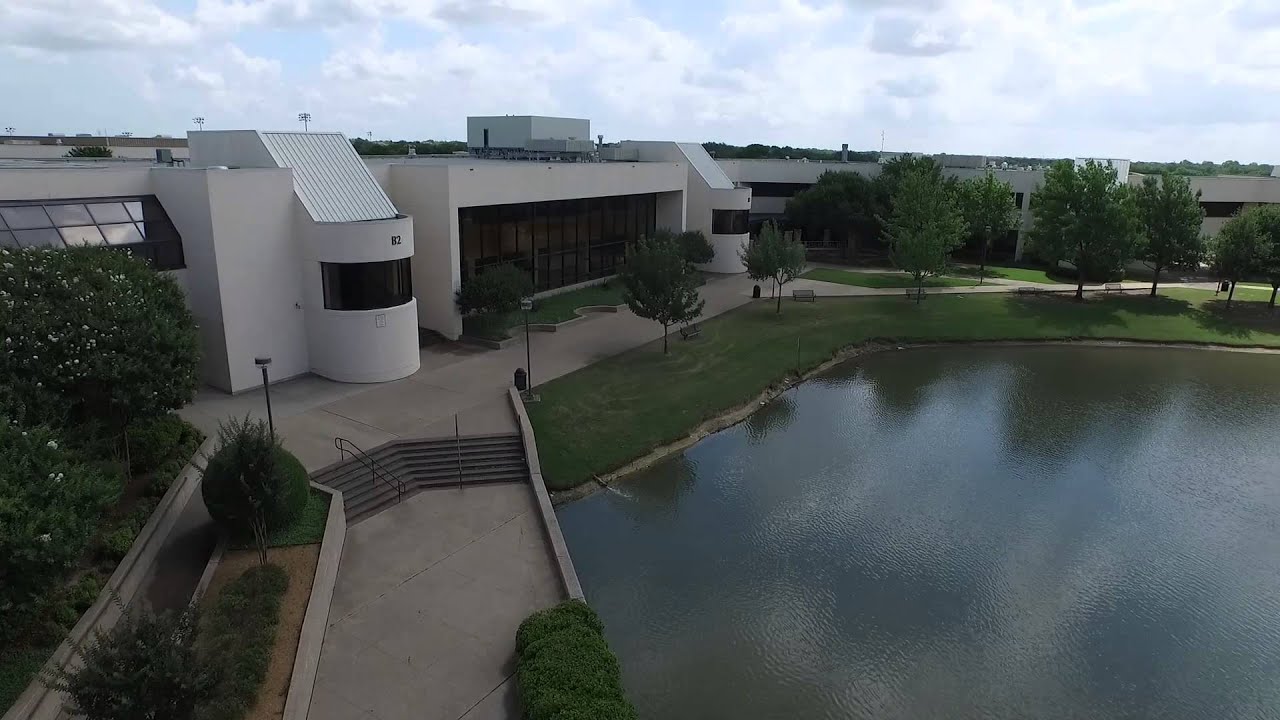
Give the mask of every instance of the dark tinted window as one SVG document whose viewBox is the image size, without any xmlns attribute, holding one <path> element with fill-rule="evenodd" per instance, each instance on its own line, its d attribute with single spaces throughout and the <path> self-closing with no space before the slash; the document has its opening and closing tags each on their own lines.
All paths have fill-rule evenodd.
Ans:
<svg viewBox="0 0 1280 720">
<path fill-rule="evenodd" d="M 1221 218 L 1233 216 L 1241 210 L 1243 204 L 1240 202 L 1201 202 L 1201 206 L 1205 211 L 1206 217 Z"/>
<path fill-rule="evenodd" d="M 724 210 L 714 209 L 712 217 L 712 234 L 747 234 L 749 227 L 749 210 Z"/>
<path fill-rule="evenodd" d="M 791 197 L 811 187 L 811 184 L 805 183 L 759 182 L 754 182 L 750 184 L 753 197 Z"/>
<path fill-rule="evenodd" d="M 368 310 L 394 307 L 402 305 L 412 299 L 410 260 L 406 258 L 390 261 L 367 263 L 321 263 L 325 308 L 332 310 Z"/>
</svg>

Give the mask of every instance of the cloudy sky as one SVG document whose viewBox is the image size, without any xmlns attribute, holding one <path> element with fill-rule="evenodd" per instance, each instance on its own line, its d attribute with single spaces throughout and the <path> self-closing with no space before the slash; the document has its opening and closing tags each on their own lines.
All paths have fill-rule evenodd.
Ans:
<svg viewBox="0 0 1280 720">
<path fill-rule="evenodd" d="M 196 114 L 207 118 L 206 128 L 295 128 L 299 111 L 311 112 L 314 127 L 379 138 L 463 138 L 467 114 L 546 114 L 588 117 L 607 139 L 665 139 L 877 148 L 883 131 L 886 149 L 1041 156 L 1103 156 L 1153 160 L 1280 161 L 1280 0 L 3 0 L 0 4 L 0 124 L 21 133 L 84 132 L 184 133 Z"/>
</svg>

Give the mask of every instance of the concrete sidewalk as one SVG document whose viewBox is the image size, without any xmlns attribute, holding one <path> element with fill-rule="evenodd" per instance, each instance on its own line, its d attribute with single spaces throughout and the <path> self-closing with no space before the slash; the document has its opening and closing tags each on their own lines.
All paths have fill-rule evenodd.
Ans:
<svg viewBox="0 0 1280 720">
<path fill-rule="evenodd" d="M 461 434 L 515 433 L 517 429 L 506 395 L 516 369 L 526 364 L 526 349 L 522 338 L 501 350 L 491 350 L 460 343 L 442 343 L 422 349 L 422 368 L 410 377 L 393 382 L 365 385 L 344 384 L 310 376 L 271 385 L 271 396 L 276 427 L 285 444 L 311 472 L 339 459 L 333 440 L 341 435 L 366 451 L 398 437 L 441 437 L 454 435 L 455 414 Z M 531 337 L 533 383 L 540 384 L 595 362 L 660 338 L 662 328 L 623 309 L 615 314 L 593 314 L 554 333 L 535 333 Z M 218 422 L 232 416 L 265 418 L 265 406 L 261 390 L 234 396 L 206 389 L 180 414 L 209 434 L 216 431 Z M 721 276 L 710 279 L 701 290 L 706 303 L 704 317 L 714 316 L 748 302 L 753 282 L 743 276 Z"/>
</svg>

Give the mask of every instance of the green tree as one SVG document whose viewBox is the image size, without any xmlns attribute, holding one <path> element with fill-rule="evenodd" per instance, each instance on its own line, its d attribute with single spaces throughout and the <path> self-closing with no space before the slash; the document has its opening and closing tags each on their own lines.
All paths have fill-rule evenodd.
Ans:
<svg viewBox="0 0 1280 720">
<path fill-rule="evenodd" d="M 1071 161 L 1059 161 L 1050 166 L 1045 175 L 1045 184 L 1034 193 L 1032 208 L 1035 223 L 1028 235 L 1032 249 L 1042 259 L 1052 264 L 1065 260 L 1075 266 L 1077 273 L 1076 300 L 1082 300 L 1085 276 L 1101 275 L 1104 279 L 1120 272 L 1134 254 L 1136 234 L 1136 216 L 1128 187 L 1117 182 L 1116 168 L 1091 161 L 1076 169 Z"/>
<path fill-rule="evenodd" d="M 132 420 L 157 416 L 184 406 L 193 398 L 198 385 L 199 352 L 196 325 L 180 289 L 170 276 L 154 271 L 146 262 L 114 249 L 89 247 L 52 251 L 40 249 L 0 250 L 0 329 L 4 351 L 0 353 L 0 394 L 12 398 L 29 424 L 45 424 L 55 427 L 75 426 L 82 437 L 93 426 L 104 423 L 128 452 L 126 430 Z"/>
<path fill-rule="evenodd" d="M 309 492 L 307 474 L 297 459 L 283 449 L 264 421 L 246 419 L 234 418 L 220 425 L 217 450 L 208 458 L 201 485 L 202 497 L 212 519 L 234 536 L 250 536 L 258 550 L 260 563 L 266 563 L 266 541 L 269 533 L 289 526 L 304 510 Z"/>
<path fill-rule="evenodd" d="M 113 157 L 113 149 L 108 146 L 78 146 L 70 149 L 65 155 L 65 157 L 72 158 L 108 158 Z"/>
<path fill-rule="evenodd" d="M 1277 294 L 1280 289 L 1280 206 L 1272 205 L 1259 205 L 1246 210 L 1244 214 L 1258 238 L 1259 246 L 1257 271 L 1264 275 L 1273 290 L 1269 300 L 1269 307 L 1274 310 Z"/>
<path fill-rule="evenodd" d="M 1201 230 L 1203 211 L 1199 205 L 1200 191 L 1191 192 L 1188 178 L 1166 173 L 1161 177 L 1147 176 L 1133 194 L 1142 236 L 1139 241 L 1137 256 L 1153 269 L 1153 280 L 1150 295 L 1155 297 L 1161 271 L 1170 267 L 1196 265 L 1204 251 Z"/>
<path fill-rule="evenodd" d="M 643 238 L 629 250 L 627 260 L 620 273 L 620 278 L 623 285 L 623 299 L 631 311 L 639 317 L 656 321 L 663 326 L 663 352 L 668 353 L 668 327 L 674 324 L 691 321 L 701 315 L 705 302 L 699 297 L 696 272 L 684 256 L 681 246 L 674 238 L 668 235 L 651 238 Z"/>
<path fill-rule="evenodd" d="M 748 277 L 755 280 L 772 280 L 777 291 L 777 305 L 776 312 L 780 313 L 783 286 L 803 273 L 805 265 L 805 248 L 800 242 L 787 240 L 772 221 L 768 221 L 764 225 L 758 235 L 750 240 L 739 252 L 739 256 L 745 267 Z"/>
<path fill-rule="evenodd" d="M 898 185 L 893 204 L 893 211 L 887 223 L 886 238 L 894 265 L 910 274 L 920 290 L 926 277 L 941 274 L 948 265 L 950 252 L 964 243 L 965 222 L 946 187 L 934 176 L 926 171 L 918 171 L 907 174 Z"/>
<path fill-rule="evenodd" d="M 897 196 L 899 184 L 909 175 L 922 173 L 938 184 L 947 184 L 941 166 L 930 157 L 904 155 L 884 163 L 879 174 L 874 181 L 875 190 L 877 198 L 878 216 L 883 219 L 891 216 L 893 211 L 893 199 Z M 879 230 L 884 231 L 883 221 Z"/>
<path fill-rule="evenodd" d="M 820 237 L 826 230 L 843 239 L 847 254 L 856 254 L 861 238 L 871 239 L 880 231 L 876 216 L 879 211 L 875 184 L 862 174 L 845 171 L 829 171 L 823 173 L 814 185 L 790 198 L 786 205 L 786 221 L 789 226 L 803 229 L 807 235 Z"/>
<path fill-rule="evenodd" d="M 1252 216 L 1247 213 L 1228 220 L 1209 244 L 1209 255 L 1214 271 L 1221 277 L 1230 281 L 1230 288 L 1225 307 L 1230 308 L 1237 283 L 1247 275 L 1257 272 L 1269 263 L 1269 249 L 1255 226 Z"/>
<path fill-rule="evenodd" d="M 199 659 L 195 647 L 198 619 L 193 608 L 178 612 L 153 616 L 127 610 L 111 630 L 99 634 L 87 645 L 74 648 L 83 663 L 70 665 L 43 678 L 48 687 L 67 694 L 78 716 L 90 720 L 192 720 L 201 704 L 212 697 L 219 678 L 214 669 Z"/>
<path fill-rule="evenodd" d="M 713 247 L 701 230 L 690 230 L 682 232 L 675 236 L 675 240 L 679 247 L 684 258 L 688 263 L 696 265 L 709 263 L 714 260 L 715 252 Z"/>
<path fill-rule="evenodd" d="M 967 226 L 969 234 L 980 239 L 980 261 L 979 278 L 981 284 L 985 271 L 985 264 L 988 252 L 995 239 L 1006 236 L 1016 228 L 1020 218 L 1019 210 L 1014 201 L 1013 188 L 1009 183 L 998 180 L 992 172 L 988 171 L 981 177 L 972 178 L 960 183 L 956 193 L 960 210 Z"/>
</svg>

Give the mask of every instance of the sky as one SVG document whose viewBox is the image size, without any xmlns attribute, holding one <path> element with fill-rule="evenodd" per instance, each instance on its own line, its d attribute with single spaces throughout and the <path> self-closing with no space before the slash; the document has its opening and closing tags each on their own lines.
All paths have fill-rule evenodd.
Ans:
<svg viewBox="0 0 1280 720">
<path fill-rule="evenodd" d="M 201 115 L 207 129 L 293 129 L 301 112 L 312 114 L 311 128 L 384 139 L 464 139 L 466 115 L 535 114 L 585 117 L 606 140 L 651 139 L 874 149 L 888 150 L 1024 156 L 1280 162 L 1280 0 L 3 0 L 0 4 L 0 124 L 22 134 L 93 132 L 183 135 Z"/>
</svg>

